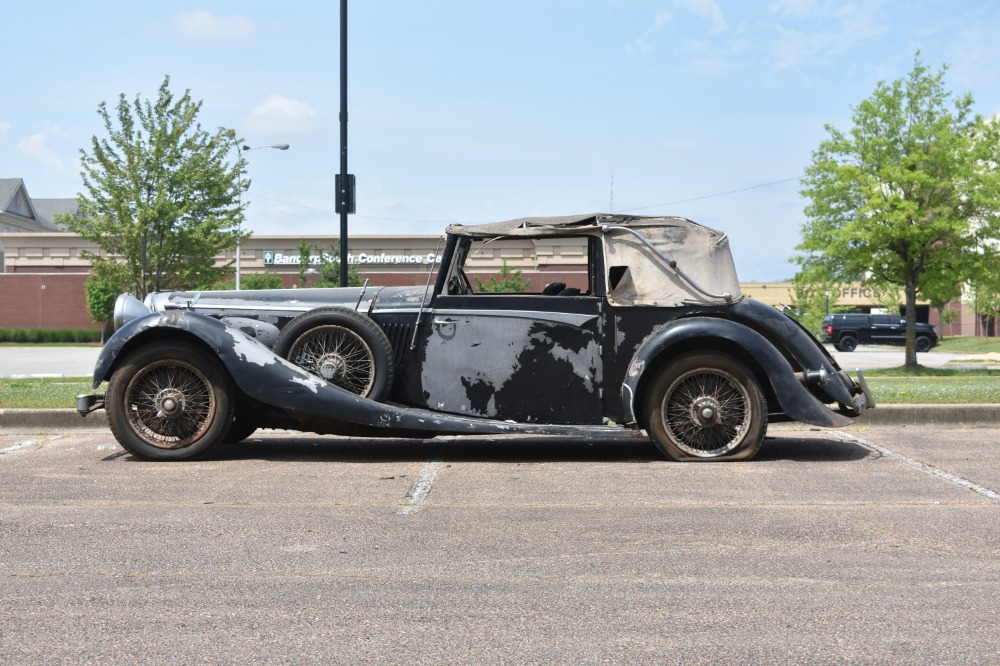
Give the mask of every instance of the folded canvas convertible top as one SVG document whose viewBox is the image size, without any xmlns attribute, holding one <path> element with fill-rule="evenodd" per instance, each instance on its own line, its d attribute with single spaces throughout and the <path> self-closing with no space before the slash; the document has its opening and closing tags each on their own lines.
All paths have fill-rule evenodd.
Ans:
<svg viewBox="0 0 1000 666">
<path fill-rule="evenodd" d="M 541 238 L 572 235 L 600 235 L 604 237 L 605 265 L 608 271 L 608 298 L 613 305 L 670 307 L 695 303 L 710 304 L 733 302 L 742 298 L 727 234 L 684 218 L 671 216 L 636 216 L 592 213 L 583 215 L 521 218 L 508 221 L 476 225 L 451 225 L 447 229 L 448 234 L 481 239 L 504 237 L 517 238 Z"/>
</svg>

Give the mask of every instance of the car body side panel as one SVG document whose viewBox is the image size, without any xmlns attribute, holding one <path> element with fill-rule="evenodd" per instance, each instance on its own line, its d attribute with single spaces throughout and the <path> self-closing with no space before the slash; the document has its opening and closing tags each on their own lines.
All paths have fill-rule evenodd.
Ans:
<svg viewBox="0 0 1000 666">
<path fill-rule="evenodd" d="M 850 419 L 829 409 L 806 389 L 795 377 L 793 367 L 761 334 L 740 323 L 724 319 L 707 317 L 690 317 L 674 321 L 654 331 L 640 346 L 634 355 L 623 383 L 622 398 L 627 423 L 634 423 L 641 419 L 637 411 L 636 401 L 647 367 L 657 367 L 659 359 L 672 354 L 673 349 L 689 350 L 691 342 L 705 348 L 712 339 L 728 342 L 746 351 L 763 372 L 775 395 L 783 412 L 795 420 L 826 427 L 842 427 L 853 423 Z"/>
<path fill-rule="evenodd" d="M 590 426 L 518 424 L 495 420 L 470 418 L 380 403 L 365 399 L 326 382 L 276 355 L 264 345 L 213 318 L 185 311 L 169 311 L 150 315 L 127 324 L 112 337 L 99 358 L 94 377 L 95 388 L 109 377 L 132 348 L 167 337 L 197 339 L 215 352 L 241 393 L 262 407 L 259 427 L 287 427 L 318 433 L 373 437 L 431 437 L 441 434 L 529 434 L 597 436 L 622 429 Z M 272 414 L 281 414 L 278 420 L 268 420 Z"/>
<path fill-rule="evenodd" d="M 602 422 L 602 388 L 603 384 L 601 299 L 583 296 L 571 297 L 545 296 L 534 294 L 439 296 L 422 329 L 415 355 L 419 374 L 420 392 L 413 404 L 433 410 L 456 414 L 508 419 L 520 422 L 595 424 Z"/>
</svg>

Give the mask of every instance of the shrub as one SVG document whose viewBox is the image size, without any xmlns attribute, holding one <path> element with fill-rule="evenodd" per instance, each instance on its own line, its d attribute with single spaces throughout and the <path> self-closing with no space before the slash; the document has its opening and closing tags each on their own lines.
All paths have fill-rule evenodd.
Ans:
<svg viewBox="0 0 1000 666">
<path fill-rule="evenodd" d="M 0 343 L 93 343 L 101 341 L 101 331 L 86 329 L 0 329 Z"/>
</svg>

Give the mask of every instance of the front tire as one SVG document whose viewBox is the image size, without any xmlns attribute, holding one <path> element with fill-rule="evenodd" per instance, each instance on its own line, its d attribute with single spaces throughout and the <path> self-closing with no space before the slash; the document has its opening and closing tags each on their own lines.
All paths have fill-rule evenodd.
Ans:
<svg viewBox="0 0 1000 666">
<path fill-rule="evenodd" d="M 668 458 L 677 461 L 748 460 L 754 456 L 762 444 L 767 426 L 767 406 L 757 380 L 747 367 L 737 359 L 723 353 L 694 353 L 682 357 L 665 367 L 655 379 L 647 392 L 644 411 L 647 421 L 647 431 L 654 443 Z"/>
<path fill-rule="evenodd" d="M 915 351 L 923 353 L 927 352 L 931 349 L 932 345 L 930 338 L 925 336 L 921 336 L 916 338 L 915 343 Z"/>
<path fill-rule="evenodd" d="M 111 431 L 123 448 L 143 459 L 161 461 L 191 459 L 202 454 L 225 438 L 233 421 L 234 405 L 231 397 L 234 393 L 231 380 L 219 361 L 201 348 L 187 342 L 167 341 L 145 346 L 132 353 L 109 380 L 106 403 Z"/>
</svg>

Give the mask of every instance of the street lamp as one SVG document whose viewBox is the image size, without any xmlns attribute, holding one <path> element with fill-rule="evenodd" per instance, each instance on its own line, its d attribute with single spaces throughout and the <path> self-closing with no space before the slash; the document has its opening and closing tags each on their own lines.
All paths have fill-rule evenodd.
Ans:
<svg viewBox="0 0 1000 666">
<path fill-rule="evenodd" d="M 270 148 L 280 150 L 287 150 L 290 144 L 271 144 L 252 147 L 234 142 L 238 157 L 238 179 L 237 184 L 238 206 L 240 213 L 237 232 L 238 230 L 236 249 L 236 270 L 235 289 L 240 290 L 241 253 L 240 240 L 240 235 L 243 217 L 242 206 L 242 192 L 250 186 L 250 179 L 244 182 L 242 178 L 243 168 L 243 157 L 246 153 L 263 148 Z"/>
</svg>

